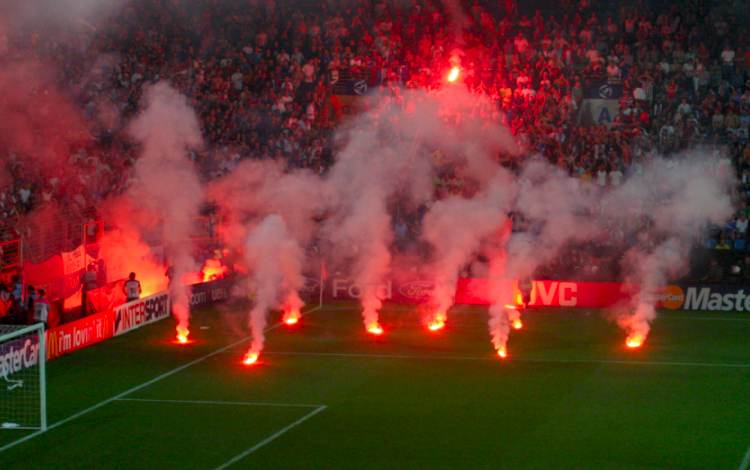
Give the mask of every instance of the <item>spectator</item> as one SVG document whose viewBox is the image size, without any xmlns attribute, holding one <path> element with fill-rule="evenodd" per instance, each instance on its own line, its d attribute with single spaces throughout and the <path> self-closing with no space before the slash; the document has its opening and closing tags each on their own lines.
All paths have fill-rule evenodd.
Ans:
<svg viewBox="0 0 750 470">
<path fill-rule="evenodd" d="M 34 321 L 43 323 L 45 331 L 47 329 L 50 309 L 50 305 L 45 296 L 45 289 L 40 289 L 36 300 L 33 305 L 34 311 L 33 309 Z"/>
<path fill-rule="evenodd" d="M 136 274 L 132 272 L 128 275 L 128 280 L 124 283 L 123 290 L 126 296 L 126 299 L 128 302 L 139 299 L 142 292 L 141 286 L 140 282 L 136 278 Z"/>
</svg>

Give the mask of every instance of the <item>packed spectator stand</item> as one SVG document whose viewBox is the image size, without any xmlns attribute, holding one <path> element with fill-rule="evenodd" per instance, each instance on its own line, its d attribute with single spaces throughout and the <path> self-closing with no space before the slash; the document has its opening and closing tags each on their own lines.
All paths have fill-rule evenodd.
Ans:
<svg viewBox="0 0 750 470">
<path fill-rule="evenodd" d="M 206 148 L 191 155 L 207 181 L 228 173 L 243 159 L 274 158 L 324 174 L 334 159 L 334 129 L 348 113 L 339 95 L 342 82 L 357 80 L 397 101 L 400 88 L 440 88 L 451 61 L 460 60 L 466 87 L 493 99 L 487 117 L 504 123 L 525 146 L 576 177 L 604 186 L 618 185 L 655 153 L 669 155 L 697 147 L 710 158 L 718 153 L 732 158 L 741 186 L 737 188 L 738 214 L 726 227 L 716 227 L 695 254 L 691 278 L 714 281 L 750 277 L 750 247 L 747 240 L 750 193 L 750 41 L 746 28 L 750 7 L 741 1 L 687 2 L 663 7 L 658 1 L 614 2 L 587 0 L 554 2 L 556 14 L 546 14 L 547 2 L 465 1 L 457 13 L 438 1 L 377 2 L 341 0 L 335 1 L 133 0 L 96 24 L 44 34 L 27 31 L 0 36 L 0 64 L 30 57 L 55 66 L 54 82 L 62 96 L 71 97 L 86 124 L 80 135 L 59 137 L 65 148 L 54 148 L 74 171 L 52 176 L 22 159 L 23 148 L 1 147 L 7 178 L 0 178 L 0 243 L 4 270 L 14 270 L 12 251 L 32 250 L 12 242 L 32 238 L 47 230 L 60 237 L 61 229 L 25 223 L 25 215 L 49 205 L 66 208 L 65 220 L 83 227 L 97 220 L 97 203 L 128 188 L 136 155 L 122 127 L 136 111 L 144 84 L 166 79 L 188 98 L 200 117 Z M 618 112 L 605 121 L 586 122 L 581 116 L 587 87 L 604 82 L 621 88 Z M 615 277 L 617 270 L 595 261 L 589 251 L 574 250 L 559 267 L 550 266 L 546 276 Z M 445 174 L 435 185 L 449 192 L 461 192 L 461 182 Z M 409 238 L 416 220 L 395 220 L 396 237 Z"/>
</svg>

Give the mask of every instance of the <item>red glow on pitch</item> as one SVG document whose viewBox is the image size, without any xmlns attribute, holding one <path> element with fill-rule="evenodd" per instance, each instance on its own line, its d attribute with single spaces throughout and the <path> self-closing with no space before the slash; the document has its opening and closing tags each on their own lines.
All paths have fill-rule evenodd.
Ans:
<svg viewBox="0 0 750 470">
<path fill-rule="evenodd" d="M 377 323 L 373 323 L 367 327 L 367 332 L 370 334 L 378 336 L 383 334 L 384 332 L 383 328 Z"/>
<path fill-rule="evenodd" d="M 455 66 L 450 69 L 447 79 L 448 81 L 452 83 L 457 81 L 460 75 L 460 68 L 456 66 Z"/>
<path fill-rule="evenodd" d="M 257 363 L 259 357 L 258 353 L 252 351 L 248 351 L 244 357 L 243 360 L 243 364 L 246 366 L 251 366 Z"/>
<path fill-rule="evenodd" d="M 631 349 L 636 349 L 641 347 L 645 341 L 645 337 L 639 333 L 632 333 L 626 340 L 626 346 Z"/>
</svg>

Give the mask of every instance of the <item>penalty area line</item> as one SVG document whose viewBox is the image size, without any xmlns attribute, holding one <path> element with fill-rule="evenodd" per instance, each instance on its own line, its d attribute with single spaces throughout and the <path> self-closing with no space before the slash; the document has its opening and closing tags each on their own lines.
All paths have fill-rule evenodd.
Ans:
<svg viewBox="0 0 750 470">
<path fill-rule="evenodd" d="M 283 435 L 294 428 L 298 426 L 327 408 L 325 405 L 321 405 L 310 412 L 276 432 L 222 464 L 213 470 L 223 470 L 245 458 Z"/>
<path fill-rule="evenodd" d="M 185 400 L 138 398 L 121 398 L 114 401 L 129 402 L 162 403 L 181 404 L 215 405 L 234 406 L 281 407 L 310 408 L 318 408 L 325 405 L 313 404 L 285 403 L 262 402 L 234 401 L 206 400 Z"/>
<path fill-rule="evenodd" d="M 748 448 L 744 456 L 744 457 L 739 466 L 739 470 L 747 470 L 750 466 L 750 447 L 748 447 Z"/>
<path fill-rule="evenodd" d="M 18 445 L 28 441 L 46 432 L 61 426 L 92 412 L 106 405 L 163 380 L 188 368 L 220 354 L 250 340 L 251 336 L 247 336 L 228 345 L 224 346 L 209 353 L 142 383 L 111 397 L 60 420 L 47 426 L 46 430 L 40 430 L 25 436 L 0 447 L 0 454 Z M 280 321 L 263 331 L 267 332 L 280 327 L 284 324 Z M 322 308 L 321 304 L 301 314 L 303 316 L 309 314 Z"/>
</svg>

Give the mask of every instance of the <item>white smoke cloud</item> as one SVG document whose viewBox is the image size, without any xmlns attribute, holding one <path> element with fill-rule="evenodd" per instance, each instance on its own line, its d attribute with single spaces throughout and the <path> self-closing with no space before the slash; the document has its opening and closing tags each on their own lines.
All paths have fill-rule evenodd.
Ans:
<svg viewBox="0 0 750 470">
<path fill-rule="evenodd" d="M 249 354 L 259 355 L 264 346 L 268 311 L 279 306 L 298 310 L 303 306 L 298 293 L 304 283 L 302 272 L 303 252 L 297 241 L 290 235 L 282 218 L 276 214 L 268 216 L 252 229 L 247 237 L 244 255 L 247 265 L 251 272 L 250 287 L 254 294 L 253 305 L 249 314 L 249 326 L 251 330 L 252 338 Z"/>
<path fill-rule="evenodd" d="M 128 197 L 143 210 L 155 215 L 159 218 L 167 258 L 174 270 L 173 281 L 170 286 L 173 313 L 178 322 L 178 331 L 185 333 L 189 324 L 189 287 L 182 282 L 186 275 L 198 269 L 193 256 L 193 244 L 191 238 L 203 199 L 203 188 L 192 162 L 188 157 L 188 150 L 203 145 L 197 117 L 185 98 L 166 83 L 161 82 L 146 89 L 142 103 L 143 110 L 128 127 L 129 132 L 143 147 L 135 168 L 135 183 L 129 188 Z"/>
<path fill-rule="evenodd" d="M 472 198 L 454 196 L 435 202 L 425 216 L 423 223 L 423 237 L 434 247 L 433 264 L 429 272 L 433 273 L 435 286 L 431 296 L 431 315 L 424 320 L 437 326 L 445 322 L 448 309 L 453 305 L 458 274 L 461 266 L 469 262 L 471 257 L 480 251 L 482 241 L 494 233 L 505 223 L 510 206 L 515 194 L 515 185 L 512 177 L 508 172 L 498 170 L 496 177 L 492 180 L 487 188 Z"/>
</svg>

